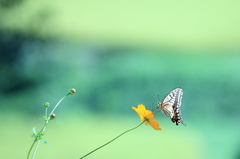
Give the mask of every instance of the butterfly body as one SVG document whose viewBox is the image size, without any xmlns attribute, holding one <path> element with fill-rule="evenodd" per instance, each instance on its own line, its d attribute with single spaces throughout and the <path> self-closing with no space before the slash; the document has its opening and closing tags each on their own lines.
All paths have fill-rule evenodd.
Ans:
<svg viewBox="0 0 240 159">
<path fill-rule="evenodd" d="M 162 101 L 163 102 L 158 102 L 158 107 L 166 117 L 170 117 L 173 123 L 176 123 L 177 126 L 179 123 L 183 123 L 181 124 L 185 125 L 181 118 L 181 114 L 180 109 L 182 97 L 183 93 L 182 88 L 176 88 L 170 92 L 166 95 Z"/>
</svg>

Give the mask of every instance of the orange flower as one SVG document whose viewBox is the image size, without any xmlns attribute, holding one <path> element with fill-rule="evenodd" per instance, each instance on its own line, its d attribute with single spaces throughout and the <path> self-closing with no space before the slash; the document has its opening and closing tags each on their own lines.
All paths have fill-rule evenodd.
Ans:
<svg viewBox="0 0 240 159">
<path fill-rule="evenodd" d="M 156 130 L 161 130 L 161 128 L 159 128 L 159 124 L 158 121 L 154 120 L 154 113 L 152 111 L 148 110 L 146 110 L 145 106 L 143 104 L 139 104 L 138 107 L 139 108 L 132 107 L 140 117 L 140 120 L 145 122 L 146 125 L 148 125 L 148 124 L 154 128 Z"/>
</svg>

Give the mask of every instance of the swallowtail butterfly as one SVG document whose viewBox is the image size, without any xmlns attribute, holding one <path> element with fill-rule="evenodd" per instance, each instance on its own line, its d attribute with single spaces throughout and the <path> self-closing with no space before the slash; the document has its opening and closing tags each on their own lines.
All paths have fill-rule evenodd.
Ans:
<svg viewBox="0 0 240 159">
<path fill-rule="evenodd" d="M 182 120 L 181 118 L 181 114 L 180 109 L 182 97 L 183 93 L 182 88 L 176 88 L 170 92 L 166 95 L 162 101 L 163 102 L 158 102 L 158 107 L 166 117 L 170 117 L 173 123 L 176 123 L 177 126 L 180 122 L 181 123 L 186 126 Z"/>
</svg>

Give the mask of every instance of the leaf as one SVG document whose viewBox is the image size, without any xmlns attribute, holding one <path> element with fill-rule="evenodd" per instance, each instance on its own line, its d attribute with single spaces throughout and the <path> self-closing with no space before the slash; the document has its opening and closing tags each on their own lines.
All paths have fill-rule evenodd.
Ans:
<svg viewBox="0 0 240 159">
<path fill-rule="evenodd" d="M 52 145 L 49 143 L 48 143 L 46 139 L 42 139 L 39 141 L 41 141 L 48 145 Z"/>
<path fill-rule="evenodd" d="M 38 119 L 44 120 L 48 120 L 47 116 L 42 116 L 44 117 Z"/>
</svg>

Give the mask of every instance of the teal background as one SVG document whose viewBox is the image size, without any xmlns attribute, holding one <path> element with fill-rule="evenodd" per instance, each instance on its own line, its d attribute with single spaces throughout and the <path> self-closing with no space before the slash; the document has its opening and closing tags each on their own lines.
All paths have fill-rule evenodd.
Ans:
<svg viewBox="0 0 240 159">
<path fill-rule="evenodd" d="M 155 119 L 159 121 L 162 131 L 157 131 L 149 126 L 144 125 L 126 134 L 110 144 L 87 157 L 88 159 L 101 158 L 107 159 L 116 158 L 147 158 L 156 159 L 160 158 L 197 159 L 240 159 L 239 119 L 240 85 L 240 56 L 239 52 L 240 26 L 239 20 L 240 14 L 238 1 L 160 1 L 66 1 L 51 1 L 13 0 L 11 1 L 1 1 L 0 16 L 0 118 L 1 123 L 0 140 L 0 156 L 4 158 L 26 158 L 28 150 L 33 141 L 31 137 L 33 127 L 41 128 L 44 122 L 38 119 L 44 115 L 45 108 L 41 105 L 48 101 L 51 105 L 50 110 L 72 87 L 78 91 L 72 96 L 68 96 L 60 105 L 55 112 L 57 116 L 47 127 L 45 137 L 51 146 L 41 143 L 35 158 L 79 158 L 90 151 L 107 142 L 121 133 L 140 124 L 139 116 L 131 108 L 143 103 L 150 111 L 156 107 L 159 95 L 160 101 L 168 92 L 177 87 L 182 87 L 184 92 L 181 105 L 182 117 L 187 126 L 173 124 L 170 119 L 165 117 L 162 113 L 156 114 Z"/>
</svg>

